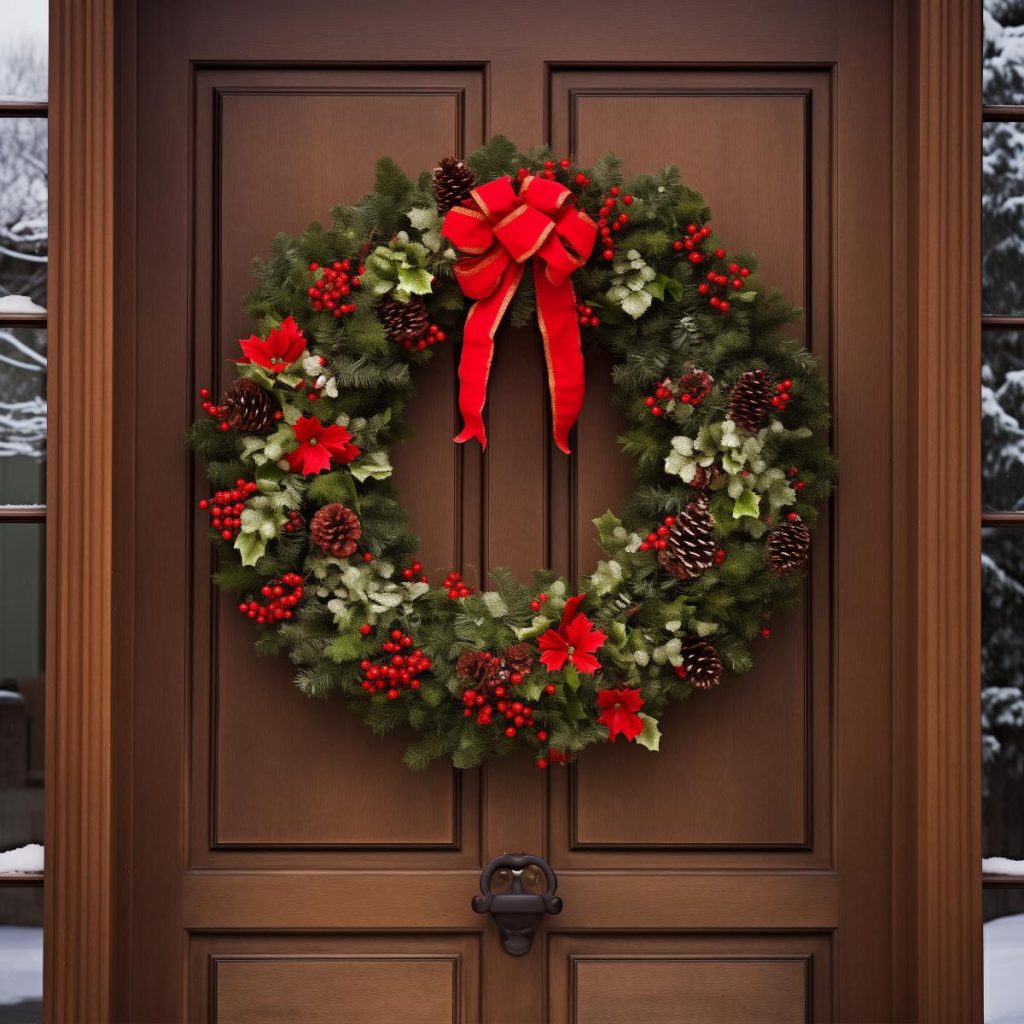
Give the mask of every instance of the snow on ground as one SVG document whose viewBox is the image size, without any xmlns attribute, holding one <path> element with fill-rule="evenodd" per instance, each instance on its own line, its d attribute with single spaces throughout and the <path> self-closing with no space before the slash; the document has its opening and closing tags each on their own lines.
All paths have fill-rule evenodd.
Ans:
<svg viewBox="0 0 1024 1024">
<path fill-rule="evenodd" d="M 0 313 L 9 314 L 42 314 L 46 312 L 45 308 L 37 304 L 29 296 L 15 295 L 0 296 Z"/>
<path fill-rule="evenodd" d="M 989 857 L 982 860 L 982 874 L 992 874 L 1024 876 L 1024 860 L 1013 859 L 1004 857 Z"/>
<path fill-rule="evenodd" d="M 1024 960 L 1024 913 L 995 919 L 984 924 L 984 1024 L 1024 1024 L 1024 972 L 1020 969 Z"/>
<path fill-rule="evenodd" d="M 31 844 L 0 854 L 0 874 L 7 873 L 36 873 L 44 871 L 44 846 L 37 844 Z"/>
<path fill-rule="evenodd" d="M 0 926 L 0 1005 L 11 1006 L 24 1001 L 41 999 L 42 990 L 43 934 L 42 927 Z"/>
</svg>

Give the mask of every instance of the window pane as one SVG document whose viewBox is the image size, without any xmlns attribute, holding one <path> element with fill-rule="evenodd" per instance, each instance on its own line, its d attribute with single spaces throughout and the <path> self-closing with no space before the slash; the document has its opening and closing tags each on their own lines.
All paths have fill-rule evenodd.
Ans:
<svg viewBox="0 0 1024 1024">
<path fill-rule="evenodd" d="M 6 312 L 31 311 L 28 302 L 43 307 L 46 303 L 48 223 L 47 152 L 47 122 L 44 118 L 0 117 L 0 309 Z M 21 301 L 12 308 L 13 299 L 6 296 L 19 297 Z"/>
<path fill-rule="evenodd" d="M 983 855 L 1024 858 L 1024 628 L 1024 530 L 1010 527 L 983 529 L 982 556 L 982 716 L 984 770 Z"/>
<path fill-rule="evenodd" d="M 43 890 L 39 885 L 23 886 L 0 883 L 0 1024 L 42 1024 Z"/>
<path fill-rule="evenodd" d="M 985 510 L 1002 511 L 1024 510 L 1024 332 L 984 331 L 982 337 L 982 450 L 983 465 L 982 486 L 983 506 Z"/>
<path fill-rule="evenodd" d="M 47 0 L 0 0 L 0 25 L 4 29 L 0 40 L 0 100 L 42 101 L 47 99 L 48 8 Z"/>
<path fill-rule="evenodd" d="M 6 328 L 0 326 L 0 504 L 43 504 L 45 500 L 46 419 L 46 332 L 40 329 Z"/>
<path fill-rule="evenodd" d="M 983 127 L 982 275 L 982 304 L 984 312 L 990 314 L 1017 315 L 1024 314 L 1024 123 L 987 123 Z"/>
<path fill-rule="evenodd" d="M 983 102 L 990 105 L 1010 105 L 1024 102 L 1024 7 L 1019 0 L 985 0 L 983 62 Z"/>
<path fill-rule="evenodd" d="M 0 852 L 43 841 L 44 817 L 43 786 L 44 726 L 44 525 L 0 523 Z"/>
</svg>

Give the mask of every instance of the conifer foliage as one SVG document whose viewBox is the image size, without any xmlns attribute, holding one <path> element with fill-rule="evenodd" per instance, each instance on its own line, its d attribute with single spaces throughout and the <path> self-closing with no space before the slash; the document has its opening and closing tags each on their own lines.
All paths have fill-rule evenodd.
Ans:
<svg viewBox="0 0 1024 1024">
<path fill-rule="evenodd" d="M 238 612 L 254 621 L 262 654 L 286 653 L 296 666 L 296 685 L 310 697 L 344 694 L 376 733 L 407 725 L 418 733 L 405 758 L 416 769 L 441 756 L 464 768 L 525 747 L 541 768 L 570 760 L 588 745 L 621 737 L 655 751 L 664 707 L 752 668 L 751 645 L 768 635 L 767 618 L 799 601 L 810 536 L 838 470 L 827 445 L 829 410 L 826 384 L 812 356 L 785 331 L 800 313 L 760 282 L 752 254 L 730 255 L 711 231 L 709 210 L 672 167 L 625 182 L 611 154 L 584 169 L 541 148 L 525 153 L 498 136 L 463 163 L 450 158 L 412 181 L 389 158 L 378 162 L 374 190 L 354 206 L 335 206 L 329 223 L 275 238 L 246 306 L 257 328 L 240 346 L 237 377 L 220 406 L 202 391 L 202 415 L 188 440 L 204 460 L 213 493 L 201 501 L 221 563 L 214 582 L 236 596 Z M 472 202 L 472 187 L 504 175 L 517 187 L 532 176 L 559 181 L 597 225 L 598 245 L 572 278 L 584 340 L 612 353 L 615 397 L 628 422 L 619 444 L 636 462 L 637 488 L 618 517 L 609 511 L 594 522 L 604 558 L 578 588 L 542 569 L 529 586 L 498 570 L 484 592 L 464 583 L 458 567 L 424 567 L 392 481 L 391 446 L 404 438 L 415 369 L 431 358 L 438 343 L 459 343 L 468 305 L 452 270 L 460 256 L 442 232 L 447 208 Z M 509 312 L 512 323 L 535 323 L 534 291 L 523 286 Z"/>
</svg>

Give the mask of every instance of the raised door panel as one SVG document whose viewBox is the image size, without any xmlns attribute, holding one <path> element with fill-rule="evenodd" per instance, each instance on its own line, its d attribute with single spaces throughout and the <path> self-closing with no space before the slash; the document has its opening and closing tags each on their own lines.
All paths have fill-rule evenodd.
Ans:
<svg viewBox="0 0 1024 1024">
<path fill-rule="evenodd" d="M 407 735 L 374 738 L 340 700 L 311 702 L 291 685 L 294 669 L 286 659 L 258 659 L 253 649 L 251 629 L 227 596 L 209 601 L 210 554 L 197 522 L 193 643 L 196 667 L 193 708 L 193 862 L 294 864 L 296 856 L 322 860 L 331 850 L 352 857 L 419 850 L 476 861 L 477 779 L 439 763 L 424 773 L 410 774 L 400 759 Z M 207 66 L 196 69 L 194 88 L 194 383 L 220 389 L 227 360 L 237 357 L 237 340 L 253 329 L 240 307 L 253 282 L 249 263 L 278 232 L 299 233 L 313 220 L 328 221 L 333 204 L 353 201 L 372 187 L 375 158 L 388 153 L 412 174 L 434 165 L 440 155 L 474 148 L 483 138 L 484 73 L 480 68 L 365 70 L 305 70 L 257 66 L 241 69 Z M 422 559 L 429 570 L 480 561 L 479 459 L 450 444 L 456 421 L 455 351 L 450 345 L 421 373 L 422 388 L 431 396 L 410 410 L 416 441 L 395 451 L 396 481 L 422 541 Z"/>
<path fill-rule="evenodd" d="M 821 935 L 788 936 L 670 935 L 657 936 L 553 936 L 549 944 L 550 980 L 549 1020 L 554 1024 L 630 1024 L 639 1020 L 649 1024 L 802 1024 L 829 1019 L 831 956 L 829 939 Z"/>
<path fill-rule="evenodd" d="M 272 936 L 238 937 L 217 934 L 193 938 L 191 943 L 189 988 L 190 1020 L 214 1024 L 274 1024 L 281 1021 L 301 1021 L 305 1024 L 333 1024 L 342 1020 L 364 1024 L 447 1024 L 479 1020 L 479 945 L 475 937 L 465 935 L 406 937 L 372 934 L 359 937 Z"/>
<path fill-rule="evenodd" d="M 665 716 L 661 754 L 609 747 L 590 750 L 553 790 L 552 845 L 561 864 L 664 864 L 667 853 L 692 863 L 701 856 L 719 866 L 763 857 L 829 863 L 831 691 L 830 661 L 831 609 L 830 531 L 827 517 L 815 540 L 815 557 L 804 610 L 771 623 L 773 637 L 754 646 L 755 670 L 747 676 L 727 679 L 714 694 L 697 694 Z M 831 296 L 833 287 L 831 219 L 831 77 L 821 69 L 688 71 L 555 68 L 549 86 L 553 146 L 587 163 L 612 145 L 622 155 L 626 175 L 671 163 L 679 165 L 683 180 L 706 196 L 716 234 L 732 252 L 756 251 L 763 279 L 806 309 L 806 320 L 792 326 L 790 335 L 808 341 L 829 373 L 831 365 Z M 595 356 L 588 364 L 588 401 L 579 422 L 575 457 L 567 475 L 568 533 L 560 546 L 565 567 L 578 576 L 592 569 L 597 555 L 591 520 L 626 496 L 632 485 L 629 461 L 613 454 L 621 420 L 608 414 L 611 389 L 607 362 Z M 640 790 L 646 793 L 644 814 L 607 814 L 608 807 L 629 807 Z"/>
</svg>

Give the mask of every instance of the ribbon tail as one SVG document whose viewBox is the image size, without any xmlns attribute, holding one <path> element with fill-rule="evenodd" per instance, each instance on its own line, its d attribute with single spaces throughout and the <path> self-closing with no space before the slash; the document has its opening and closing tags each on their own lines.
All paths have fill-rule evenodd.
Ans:
<svg viewBox="0 0 1024 1024">
<path fill-rule="evenodd" d="M 572 284 L 568 279 L 558 285 L 550 283 L 541 260 L 534 262 L 534 274 L 537 314 L 547 364 L 554 440 L 559 449 L 570 455 L 568 436 L 582 409 L 585 390 L 584 364 L 575 295 Z"/>
<path fill-rule="evenodd" d="M 524 267 L 520 264 L 510 263 L 494 292 L 473 304 L 464 323 L 462 349 L 459 367 L 459 406 L 464 428 L 454 437 L 454 442 L 463 443 L 474 438 L 479 441 L 482 449 L 486 449 L 487 439 L 483 419 L 483 410 L 486 403 L 487 384 L 494 351 L 494 336 L 521 279 Z"/>
</svg>

